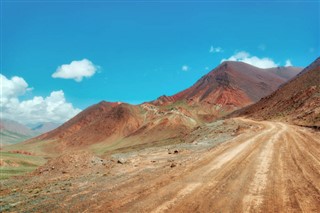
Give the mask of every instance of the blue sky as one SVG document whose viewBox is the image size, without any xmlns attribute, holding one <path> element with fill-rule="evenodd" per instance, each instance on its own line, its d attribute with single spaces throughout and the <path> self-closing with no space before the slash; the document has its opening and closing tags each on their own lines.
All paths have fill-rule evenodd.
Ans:
<svg viewBox="0 0 320 213">
<path fill-rule="evenodd" d="M 3 1 L 1 5 L 2 30 L 1 28 L 2 44 L 1 73 L 6 77 L 5 81 L 11 85 L 13 75 L 22 78 L 27 84 L 16 98 L 19 102 L 33 100 L 35 96 L 46 98 L 53 91 L 62 91 L 66 103 L 71 103 L 73 108 L 83 109 L 102 100 L 136 103 L 152 100 L 163 94 L 171 95 L 190 86 L 202 76 L 218 65 L 222 59 L 227 59 L 239 53 L 246 53 L 245 57 L 266 58 L 278 65 L 285 65 L 288 59 L 295 66 L 306 66 L 319 56 L 320 6 L 318 1 L 297 1 L 293 2 L 279 1 L 266 1 L 262 2 L 246 1 L 241 2 L 231 1 L 226 3 L 218 2 L 170 2 L 166 1 L 148 2 L 141 1 L 133 2 L 128 1 L 112 2 L 70 2 Z M 87 59 L 96 70 L 92 76 L 79 81 L 51 76 L 57 71 L 59 66 Z M 16 119 L 28 119 L 22 116 Z"/>
</svg>

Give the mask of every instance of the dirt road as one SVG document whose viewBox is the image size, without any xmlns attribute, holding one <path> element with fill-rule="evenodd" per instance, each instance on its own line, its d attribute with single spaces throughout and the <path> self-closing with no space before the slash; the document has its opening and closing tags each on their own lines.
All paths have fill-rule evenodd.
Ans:
<svg viewBox="0 0 320 213">
<path fill-rule="evenodd" d="M 125 211 L 164 212 L 320 212 L 320 139 L 301 128 L 277 122 L 259 122 L 242 119 L 242 121 L 260 127 L 259 131 L 250 131 L 204 154 L 200 160 L 195 161 L 191 167 L 178 171 L 173 180 L 166 179 L 166 175 L 159 174 L 162 178 L 162 183 L 156 183 L 158 180 L 144 182 L 150 187 L 154 187 L 149 193 L 137 190 L 131 191 L 136 195 L 142 195 L 136 197 L 129 193 L 123 198 L 118 200 L 121 205 L 115 207 L 109 206 L 113 210 Z M 127 202 L 120 202 L 127 197 Z M 119 190 L 126 191 L 121 186 Z"/>
<path fill-rule="evenodd" d="M 205 150 L 183 153 L 175 155 L 174 165 L 171 164 L 172 160 L 168 160 L 168 153 L 160 150 L 152 153 L 139 154 L 131 160 L 132 164 L 125 164 L 114 168 L 116 176 L 93 179 L 87 176 L 85 180 L 74 178 L 70 192 L 62 196 L 57 193 L 46 194 L 51 199 L 49 204 L 44 198 L 37 207 L 41 209 L 74 212 L 82 211 L 87 212 L 320 212 L 320 139 L 319 134 L 303 128 L 278 122 L 262 121 L 255 121 L 239 118 L 237 122 L 244 123 L 252 127 L 243 133 L 221 144 Z"/>
</svg>

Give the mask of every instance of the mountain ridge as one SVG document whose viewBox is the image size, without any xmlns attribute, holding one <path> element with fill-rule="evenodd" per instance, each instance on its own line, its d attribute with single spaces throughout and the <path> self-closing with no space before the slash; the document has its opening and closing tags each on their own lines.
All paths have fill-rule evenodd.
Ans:
<svg viewBox="0 0 320 213">
<path fill-rule="evenodd" d="M 38 125 L 39 128 L 31 128 L 26 125 L 20 123 L 16 121 L 11 120 L 2 118 L 0 121 L 1 141 L 1 145 L 6 145 L 18 143 L 28 139 L 44 133 L 47 131 L 50 131 L 56 128 L 59 124 L 49 122 L 41 124 Z"/>
<path fill-rule="evenodd" d="M 170 140 L 174 138 L 179 138 L 205 122 L 209 122 L 237 109 L 250 104 L 270 93 L 287 80 L 283 77 L 277 75 L 241 62 L 228 62 L 223 63 L 201 78 L 192 86 L 172 96 L 163 96 L 157 100 L 137 105 L 133 105 L 117 102 L 109 102 L 103 101 L 89 107 L 56 129 L 36 137 L 36 140 L 54 140 L 59 142 L 55 144 L 57 150 L 63 150 L 72 147 L 93 145 L 102 143 L 108 146 L 115 147 L 121 140 L 120 146 L 125 146 L 129 144 L 134 144 L 147 143 L 154 140 L 159 141 Z M 282 68 L 282 70 L 289 70 L 292 68 Z M 296 73 L 292 72 L 291 78 Z M 252 91 L 247 87 L 252 86 Z M 271 70 L 277 71 L 277 68 Z"/>
<path fill-rule="evenodd" d="M 255 104 L 244 109 L 237 113 L 239 116 L 243 115 L 257 119 L 272 119 L 284 121 L 298 125 L 320 127 L 320 56 L 317 59 L 303 70 L 295 77 L 283 85 L 278 89 L 268 96 L 265 97 Z"/>
</svg>

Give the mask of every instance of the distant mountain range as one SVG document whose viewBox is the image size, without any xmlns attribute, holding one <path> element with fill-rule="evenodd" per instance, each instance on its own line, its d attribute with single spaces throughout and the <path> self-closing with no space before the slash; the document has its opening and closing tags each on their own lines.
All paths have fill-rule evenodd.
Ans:
<svg viewBox="0 0 320 213">
<path fill-rule="evenodd" d="M 32 128 L 33 131 L 37 133 L 40 133 L 41 134 L 52 130 L 56 128 L 61 125 L 61 124 L 50 122 L 46 122 L 39 124 Z"/>
<path fill-rule="evenodd" d="M 183 91 L 171 96 L 161 96 L 157 100 L 137 105 L 132 105 L 124 103 L 113 103 L 103 101 L 86 109 L 56 129 L 41 135 L 36 138 L 36 140 L 46 140 L 55 141 L 54 146 L 57 151 L 68 149 L 73 147 L 96 146 L 107 146 L 113 149 L 122 149 L 129 146 L 137 146 L 148 143 L 153 144 L 162 143 L 170 143 L 176 140 L 183 140 L 182 138 L 195 128 L 205 123 L 221 117 L 229 113 L 254 103 L 278 89 L 283 84 L 298 74 L 303 68 L 291 67 L 280 67 L 268 69 L 262 69 L 240 62 L 234 62 L 228 61 L 221 64 L 199 80 L 191 87 Z"/>
<path fill-rule="evenodd" d="M 0 122 L 1 145 L 6 145 L 18 143 L 28 139 L 52 130 L 58 127 L 60 125 L 58 124 L 49 122 L 37 125 L 36 127 L 32 128 L 15 121 L 7 119 L 1 119 Z"/>
</svg>

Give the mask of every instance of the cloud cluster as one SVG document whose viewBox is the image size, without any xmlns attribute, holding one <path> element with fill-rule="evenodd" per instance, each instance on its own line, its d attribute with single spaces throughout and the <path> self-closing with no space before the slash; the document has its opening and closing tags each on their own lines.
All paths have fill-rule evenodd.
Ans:
<svg viewBox="0 0 320 213">
<path fill-rule="evenodd" d="M 212 53 L 219 53 L 223 51 L 221 47 L 215 47 L 211 46 L 209 52 Z"/>
<path fill-rule="evenodd" d="M 57 69 L 52 75 L 53 78 L 74 79 L 77 83 L 82 81 L 84 77 L 88 78 L 94 75 L 100 66 L 95 65 L 90 61 L 87 59 L 82 59 L 84 60 L 77 61 L 73 61 L 69 64 L 64 64 L 58 67 Z"/>
<path fill-rule="evenodd" d="M 183 65 L 181 69 L 183 70 L 181 71 L 188 71 L 189 70 L 189 66 L 187 65 Z"/>
<path fill-rule="evenodd" d="M 252 56 L 247 52 L 243 51 L 239 51 L 241 52 L 238 52 L 232 56 L 226 59 L 222 59 L 221 62 L 226 61 L 238 61 L 246 63 L 260 68 L 270 68 L 279 66 L 279 64 L 275 63 L 272 59 L 264 57 L 265 58 L 260 58 L 256 56 Z"/>
<path fill-rule="evenodd" d="M 0 102 L 1 112 L 0 117 L 9 119 L 17 121 L 25 124 L 45 122 L 55 122 L 60 123 L 64 122 L 74 116 L 82 110 L 74 108 L 72 104 L 67 102 L 65 98 L 64 93 L 62 90 L 52 92 L 48 97 L 36 96 L 31 99 L 27 100 L 20 100 L 19 97 L 23 96 L 27 91 L 31 90 L 28 86 L 27 82 L 23 78 L 15 76 L 10 79 L 0 73 L 1 91 L 1 95 Z"/>
<path fill-rule="evenodd" d="M 10 79 L 12 80 L 7 79 L 4 75 L 0 74 L 1 90 L 0 103 L 6 102 L 9 99 L 18 96 L 23 95 L 26 91 L 31 90 L 32 90 L 32 88 L 28 88 L 28 85 L 24 79 L 20 77 L 15 76 Z"/>
</svg>

